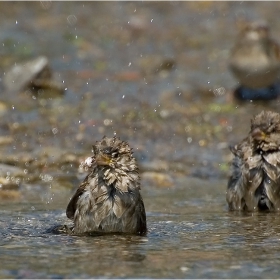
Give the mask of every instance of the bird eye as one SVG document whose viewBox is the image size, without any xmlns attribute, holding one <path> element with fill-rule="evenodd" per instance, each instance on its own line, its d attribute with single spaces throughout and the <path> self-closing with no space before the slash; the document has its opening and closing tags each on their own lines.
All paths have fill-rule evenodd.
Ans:
<svg viewBox="0 0 280 280">
<path fill-rule="evenodd" d="M 111 149 L 109 148 L 105 148 L 104 150 L 103 148 L 103 153 L 106 154 L 110 154 L 111 153 Z"/>
</svg>

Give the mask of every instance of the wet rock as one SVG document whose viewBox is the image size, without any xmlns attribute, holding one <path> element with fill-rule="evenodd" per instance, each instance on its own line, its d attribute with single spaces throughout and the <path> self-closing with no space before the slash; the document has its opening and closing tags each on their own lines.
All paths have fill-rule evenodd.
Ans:
<svg viewBox="0 0 280 280">
<path fill-rule="evenodd" d="M 0 200 L 11 199 L 19 199 L 21 195 L 19 189 L 19 184 L 17 181 L 13 180 L 12 181 L 10 176 L 6 176 L 8 177 L 0 177 Z"/>
<path fill-rule="evenodd" d="M 14 190 L 1 190 L 0 188 L 0 200 L 16 200 L 20 199 L 21 195 L 22 194 L 18 191 Z"/>
<path fill-rule="evenodd" d="M 9 136 L 0 136 L 0 145 L 5 145 L 10 144 L 14 141 L 13 137 Z"/>
<path fill-rule="evenodd" d="M 155 160 L 153 161 L 142 162 L 138 165 L 141 167 L 139 167 L 141 172 L 145 172 L 150 171 L 160 172 L 167 171 L 169 168 L 168 162 L 161 160 Z"/>
<path fill-rule="evenodd" d="M 0 178 L 2 177 L 6 178 L 7 177 L 23 177 L 25 175 L 24 170 L 15 166 L 13 166 L 5 164 L 0 164 Z M 0 182 L 1 184 L 1 180 Z"/>
<path fill-rule="evenodd" d="M 58 189 L 63 188 L 72 189 L 72 188 L 80 183 L 80 181 L 77 176 L 75 171 L 73 169 L 73 172 L 66 173 L 56 172 L 55 171 L 50 173 L 51 174 L 45 174 L 41 173 L 39 177 L 42 181 L 43 182 L 47 183 L 51 183 L 53 188 Z"/>
<path fill-rule="evenodd" d="M 12 91 L 17 91 L 29 89 L 38 94 L 40 97 L 60 95 L 65 91 L 61 84 L 58 83 L 52 79 L 52 72 L 50 68 L 48 58 L 41 56 L 37 58 L 23 63 L 16 64 L 3 76 L 3 83 L 7 90 Z"/>
<path fill-rule="evenodd" d="M 0 190 L 3 191 L 18 191 L 21 183 L 25 180 L 26 176 L 27 176 L 24 169 L 18 168 L 19 167 L 4 164 L 0 164 Z"/>
<path fill-rule="evenodd" d="M 50 182 L 56 187 L 62 187 L 71 188 L 74 183 L 79 183 L 76 174 L 79 165 L 80 159 L 78 156 L 64 150 L 53 147 L 45 147 L 36 150 L 31 153 L 23 152 L 13 155 L 3 155 L 2 160 L 5 163 L 0 164 L 0 177 L 7 178 L 9 181 L 17 184 L 22 183 L 44 183 L 49 184 Z"/>
<path fill-rule="evenodd" d="M 188 169 L 186 168 L 186 164 L 181 162 L 168 162 L 164 160 L 161 160 L 157 159 L 159 160 L 140 162 L 139 165 L 139 169 L 141 173 L 151 172 L 152 173 L 162 173 L 167 172 L 176 173 L 176 176 L 184 175 L 188 174 Z"/>
<path fill-rule="evenodd" d="M 170 175 L 163 173 L 157 172 L 153 172 L 149 171 L 151 172 L 144 172 L 141 177 L 142 179 L 142 184 L 145 185 L 153 185 L 159 187 L 170 187 L 174 185 L 174 181 L 172 177 Z"/>
<path fill-rule="evenodd" d="M 0 188 L 1 192 L 3 190 L 19 190 L 19 184 L 8 179 L 4 177 L 0 177 Z"/>
<path fill-rule="evenodd" d="M 144 32 L 146 32 L 149 26 L 149 21 L 146 16 L 142 15 L 134 15 L 129 18 L 128 24 L 127 26 L 133 36 L 137 37 L 141 36 Z"/>
<path fill-rule="evenodd" d="M 8 111 L 8 107 L 6 103 L 1 101 L 0 102 L 0 116 L 2 116 Z M 0 139 L 0 146 L 1 144 L 1 138 L 11 138 L 7 136 L 1 136 Z"/>
<path fill-rule="evenodd" d="M 162 72 L 166 72 L 170 71 L 175 68 L 175 66 L 176 62 L 175 62 L 174 58 L 162 56 L 163 55 L 148 55 L 139 59 L 137 64 L 138 64 L 140 68 L 142 73 L 145 75 L 153 75 Z"/>
<path fill-rule="evenodd" d="M 46 146 L 38 149 L 33 152 L 34 160 L 36 157 L 36 161 L 40 164 L 44 165 L 45 164 L 49 166 L 53 165 L 58 166 L 60 166 L 64 164 L 70 163 L 78 165 L 79 161 L 78 156 L 66 150 L 64 150 L 58 147 Z"/>
</svg>

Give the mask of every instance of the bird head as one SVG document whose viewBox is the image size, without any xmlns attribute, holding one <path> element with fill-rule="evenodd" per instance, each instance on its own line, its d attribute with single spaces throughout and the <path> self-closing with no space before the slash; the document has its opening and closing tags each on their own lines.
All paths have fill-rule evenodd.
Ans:
<svg viewBox="0 0 280 280">
<path fill-rule="evenodd" d="M 97 166 L 102 167 L 108 167 L 112 169 L 119 169 L 125 171 L 136 169 L 135 160 L 132 154 L 132 150 L 129 146 L 127 142 L 123 141 L 116 137 L 111 138 L 103 137 L 102 141 L 97 141 L 93 148 L 94 156 L 92 157 L 95 161 Z"/>
<path fill-rule="evenodd" d="M 251 128 L 250 135 L 253 141 L 257 146 L 257 148 L 260 148 L 265 151 L 279 149 L 280 145 L 280 115 L 277 113 L 270 111 L 262 111 L 262 112 L 254 117 L 251 122 Z"/>
<path fill-rule="evenodd" d="M 248 41 L 258 41 L 269 38 L 270 34 L 270 30 L 268 25 L 266 21 L 262 20 L 257 20 L 259 21 L 246 22 L 241 26 L 240 37 Z"/>
</svg>

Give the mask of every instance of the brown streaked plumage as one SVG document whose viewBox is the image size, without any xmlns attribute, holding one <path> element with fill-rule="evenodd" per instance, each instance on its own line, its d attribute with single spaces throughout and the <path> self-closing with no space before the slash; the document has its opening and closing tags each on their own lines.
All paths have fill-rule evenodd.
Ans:
<svg viewBox="0 0 280 280">
<path fill-rule="evenodd" d="M 280 210 L 280 122 L 280 114 L 269 111 L 262 111 L 251 120 L 251 130 L 248 136 L 239 144 L 231 148 L 234 158 L 232 162 L 232 173 L 229 179 L 226 197 L 230 210 L 246 210 L 250 211 L 265 210 Z"/>
<path fill-rule="evenodd" d="M 247 22 L 243 23 L 235 45 L 230 54 L 229 68 L 240 83 L 240 85 L 248 88 L 255 89 L 264 88 L 272 86 L 277 80 L 280 68 L 280 47 L 270 36 L 270 32 L 269 27 L 265 21 L 255 21 L 253 22 Z"/>
<path fill-rule="evenodd" d="M 140 179 L 135 158 L 132 155 L 132 151 L 128 144 L 115 137 L 111 138 L 103 137 L 102 141 L 97 141 L 93 147 L 94 155 L 86 160 L 84 164 L 89 170 L 89 173 L 72 198 L 69 203 L 66 211 L 67 217 L 74 221 L 73 233 L 76 234 L 96 232 L 105 233 L 125 233 L 145 235 L 147 231 L 145 207 L 140 192 Z"/>
</svg>

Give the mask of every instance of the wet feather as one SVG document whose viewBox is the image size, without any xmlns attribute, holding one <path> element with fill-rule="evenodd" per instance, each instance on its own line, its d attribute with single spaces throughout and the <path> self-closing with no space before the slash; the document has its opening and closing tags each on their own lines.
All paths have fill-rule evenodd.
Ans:
<svg viewBox="0 0 280 280">
<path fill-rule="evenodd" d="M 74 221 L 73 233 L 77 234 L 89 232 L 120 232 L 143 235 L 147 233 L 146 216 L 145 209 L 142 197 L 140 193 L 140 179 L 135 158 L 132 155 L 132 151 L 128 144 L 115 137 L 111 138 L 104 137 L 102 140 L 97 142 L 93 147 L 94 154 L 91 159 L 87 158 L 84 164 L 88 167 L 89 173 L 72 198 L 69 203 L 66 212 L 68 217 Z M 103 160 L 96 161 L 97 157 Z"/>
<path fill-rule="evenodd" d="M 260 210 L 280 210 L 280 153 L 279 149 L 280 145 L 280 114 L 269 111 L 263 111 L 252 119 L 251 126 L 251 130 L 248 136 L 239 144 L 231 148 L 234 158 L 232 162 L 232 168 L 231 175 L 229 179 L 226 197 L 230 210 L 247 210 L 251 211 Z"/>
</svg>

